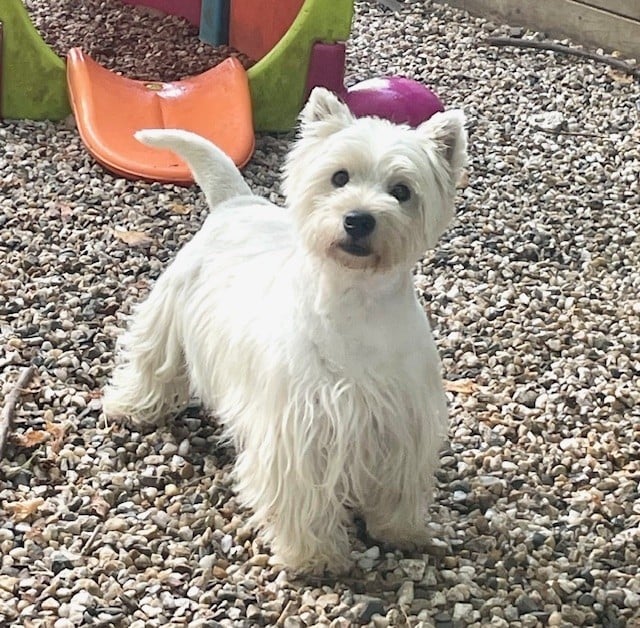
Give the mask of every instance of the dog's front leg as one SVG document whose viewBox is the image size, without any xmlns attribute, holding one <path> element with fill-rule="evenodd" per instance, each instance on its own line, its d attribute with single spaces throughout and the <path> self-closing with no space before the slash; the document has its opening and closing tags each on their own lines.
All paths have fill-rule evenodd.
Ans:
<svg viewBox="0 0 640 628">
<path fill-rule="evenodd" d="M 336 504 L 326 503 L 322 504 L 311 495 L 298 502 L 287 499 L 287 503 L 281 502 L 274 511 L 267 534 L 272 537 L 272 549 L 276 560 L 297 569 L 304 571 L 321 572 L 326 570 L 337 573 L 347 570 L 350 564 L 350 555 L 346 524 L 346 513 L 342 507 Z"/>
<path fill-rule="evenodd" d="M 371 503 L 366 505 L 363 513 L 369 535 L 373 538 L 401 548 L 414 548 L 423 546 L 428 542 L 429 538 L 425 520 L 427 502 L 424 482 L 419 482 L 414 473 L 414 480 L 407 477 L 396 486 L 389 486 L 381 488 L 376 497 Z"/>
<path fill-rule="evenodd" d="M 327 569 L 335 573 L 345 571 L 351 565 L 347 529 L 349 518 L 347 511 L 337 495 L 334 487 L 323 484 L 311 459 L 291 463 L 289 453 L 282 450 L 273 452 L 274 456 L 266 460 L 264 446 L 259 452 L 245 448 L 238 459 L 236 467 L 237 488 L 242 501 L 255 511 L 251 522 L 262 529 L 266 541 L 270 542 L 275 561 L 297 570 L 319 572 Z"/>
</svg>

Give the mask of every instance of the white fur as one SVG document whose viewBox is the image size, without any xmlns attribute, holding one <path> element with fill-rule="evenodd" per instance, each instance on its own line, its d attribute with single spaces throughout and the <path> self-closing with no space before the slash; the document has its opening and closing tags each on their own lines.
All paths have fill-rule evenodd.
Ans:
<svg viewBox="0 0 640 628">
<path fill-rule="evenodd" d="M 135 136 L 137 140 L 150 146 L 172 150 L 181 156 L 190 168 L 197 183 L 204 192 L 209 207 L 213 207 L 219 203 L 234 196 L 251 194 L 251 190 L 233 162 L 225 153 L 212 143 L 195 133 L 176 129 L 152 129 L 135 132 Z M 210 168 L 211 164 L 215 164 L 215 168 Z"/>
<path fill-rule="evenodd" d="M 152 424 L 179 411 L 193 392 L 218 414 L 239 453 L 235 468 L 237 492 L 281 560 L 294 568 L 348 567 L 347 528 L 352 511 L 363 516 L 372 537 L 403 545 L 425 541 L 424 512 L 447 423 L 439 360 L 426 317 L 416 298 L 410 268 L 424 251 L 434 244 L 452 216 L 455 187 L 465 156 L 466 143 L 461 112 L 440 113 L 414 131 L 379 119 L 354 120 L 344 105 L 326 90 L 315 89 L 302 115 L 301 136 L 287 160 L 285 174 L 286 209 L 249 194 L 217 150 L 204 148 L 204 140 L 179 131 L 144 132 L 144 141 L 172 148 L 190 164 L 209 199 L 230 197 L 215 208 L 195 237 L 180 252 L 139 308 L 121 341 L 122 357 L 104 399 L 105 412 Z M 357 209 L 369 211 L 377 219 L 375 231 L 363 241 L 370 254 L 357 257 L 344 250 L 343 214 Z M 409 185 L 414 193 L 409 201 L 400 204 L 388 191 L 399 182 Z M 340 189 L 331 184 L 332 173 L 348 169 L 352 180 Z"/>
</svg>

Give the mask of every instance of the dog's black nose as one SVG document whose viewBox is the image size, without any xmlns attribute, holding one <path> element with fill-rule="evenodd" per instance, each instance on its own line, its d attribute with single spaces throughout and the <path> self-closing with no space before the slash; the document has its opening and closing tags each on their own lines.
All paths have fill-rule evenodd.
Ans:
<svg viewBox="0 0 640 628">
<path fill-rule="evenodd" d="M 376 221 L 373 215 L 367 212 L 361 211 L 351 211 L 344 216 L 343 223 L 344 229 L 348 235 L 355 239 L 359 239 L 367 236 L 372 233 L 376 225 Z"/>
</svg>

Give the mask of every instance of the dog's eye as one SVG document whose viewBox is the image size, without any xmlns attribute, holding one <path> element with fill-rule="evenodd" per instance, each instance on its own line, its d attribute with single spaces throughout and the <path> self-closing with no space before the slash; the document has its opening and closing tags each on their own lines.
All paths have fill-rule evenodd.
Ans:
<svg viewBox="0 0 640 628">
<path fill-rule="evenodd" d="M 333 174 L 331 180 L 333 185 L 338 188 L 344 187 L 349 181 L 349 173 L 345 170 L 339 170 Z"/>
<path fill-rule="evenodd" d="M 395 198 L 400 202 L 405 202 L 409 200 L 411 196 L 411 192 L 408 186 L 401 184 L 396 184 L 389 190 L 389 194 Z"/>
</svg>

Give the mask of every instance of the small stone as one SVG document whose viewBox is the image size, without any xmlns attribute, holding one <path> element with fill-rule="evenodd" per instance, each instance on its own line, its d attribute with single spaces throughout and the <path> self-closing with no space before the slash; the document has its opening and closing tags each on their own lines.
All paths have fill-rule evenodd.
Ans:
<svg viewBox="0 0 640 628">
<path fill-rule="evenodd" d="M 548 537 L 548 534 L 545 534 L 537 530 L 532 536 L 532 544 L 534 548 L 538 548 L 542 546 L 546 541 Z"/>
<path fill-rule="evenodd" d="M 264 567 L 268 566 L 269 558 L 269 554 L 256 554 L 247 561 L 249 565 L 253 566 Z"/>
<path fill-rule="evenodd" d="M 320 596 L 316 599 L 315 604 L 320 607 L 324 609 L 328 607 L 332 607 L 337 605 L 340 600 L 339 595 L 335 593 L 329 593 Z"/>
<path fill-rule="evenodd" d="M 399 605 L 405 607 L 410 606 L 414 599 L 414 585 L 413 581 L 410 580 L 403 582 L 398 591 L 397 597 Z"/>
<path fill-rule="evenodd" d="M 502 485 L 503 481 L 501 478 L 493 476 L 485 475 L 481 475 L 477 478 L 479 485 L 485 488 L 490 488 L 494 486 Z"/>
<path fill-rule="evenodd" d="M 224 535 L 220 542 L 220 548 L 225 554 L 229 554 L 229 553 L 234 545 L 233 541 L 233 537 L 229 534 Z"/>
<path fill-rule="evenodd" d="M 454 604 L 452 616 L 453 621 L 460 621 L 464 620 L 471 621 L 471 616 L 473 612 L 473 605 L 466 603 L 458 602 Z"/>
<path fill-rule="evenodd" d="M 262 612 L 260 608 L 253 604 L 248 604 L 246 611 L 246 616 L 248 620 L 254 620 L 262 616 Z"/>
<path fill-rule="evenodd" d="M 426 566 L 425 560 L 415 559 L 400 559 L 399 565 L 406 575 L 414 581 L 419 582 L 423 578 Z"/>
<path fill-rule="evenodd" d="M 516 601 L 516 607 L 520 615 L 531 613 L 540 610 L 538 603 L 530 597 L 526 595 L 520 595 Z"/>
<path fill-rule="evenodd" d="M 0 575 L 0 589 L 8 592 L 12 594 L 19 580 L 18 578 L 10 576 L 4 575 Z"/>
<path fill-rule="evenodd" d="M 637 593 L 629 589 L 624 589 L 624 595 L 625 593 L 624 602 L 625 607 L 632 609 L 636 609 L 640 607 L 640 594 Z"/>
<path fill-rule="evenodd" d="M 463 602 L 469 599 L 470 595 L 470 591 L 468 585 L 464 583 L 460 583 L 450 588 L 446 593 L 447 598 L 451 601 L 456 602 Z"/>
<path fill-rule="evenodd" d="M 391 622 L 387 618 L 379 614 L 372 615 L 371 623 L 373 626 L 373 628 L 389 628 Z"/>
<path fill-rule="evenodd" d="M 373 560 L 378 560 L 380 556 L 380 550 L 379 546 L 375 545 L 368 548 L 363 552 L 363 556 L 369 558 Z"/>
<path fill-rule="evenodd" d="M 372 598 L 362 602 L 360 602 L 353 607 L 353 611 L 356 617 L 363 623 L 369 623 L 374 614 L 384 614 L 384 602 L 380 599 Z"/>
<path fill-rule="evenodd" d="M 51 559 L 51 570 L 56 574 L 65 569 L 73 569 L 74 563 L 73 557 L 66 551 L 57 551 L 52 554 Z"/>
<path fill-rule="evenodd" d="M 78 609 L 82 611 L 89 607 L 93 605 L 95 599 L 89 592 L 82 590 L 74 594 L 70 600 L 69 603 L 73 613 L 73 609 Z"/>
<path fill-rule="evenodd" d="M 227 577 L 227 573 L 226 569 L 223 568 L 218 565 L 215 565 L 212 570 L 212 574 L 214 578 L 221 580 L 223 580 Z"/>
<path fill-rule="evenodd" d="M 108 532 L 113 531 L 122 532 L 130 528 L 130 523 L 125 519 L 121 517 L 116 516 L 106 520 L 104 524 L 104 530 Z"/>
<path fill-rule="evenodd" d="M 453 628 L 454 625 L 451 616 L 448 612 L 442 612 L 435 615 L 433 619 L 437 628 Z"/>
<path fill-rule="evenodd" d="M 167 497 L 171 497 L 175 496 L 179 494 L 179 490 L 177 486 L 172 483 L 168 483 L 164 488 L 164 492 Z"/>
<path fill-rule="evenodd" d="M 60 603 L 56 599 L 49 597 L 44 600 L 41 604 L 42 610 L 51 611 L 55 611 L 59 609 Z"/>
<path fill-rule="evenodd" d="M 569 605 L 563 605 L 561 612 L 561 616 L 564 621 L 569 622 L 573 626 L 582 626 L 584 623 L 586 618 L 586 614 L 582 611 Z"/>
<path fill-rule="evenodd" d="M 430 555 L 438 557 L 442 557 L 446 556 L 449 550 L 449 546 L 446 542 L 436 538 L 430 538 L 425 545 L 425 549 Z"/>
<path fill-rule="evenodd" d="M 423 576 L 421 584 L 427 587 L 433 587 L 437 585 L 437 575 L 435 567 L 430 566 L 426 565 L 425 570 L 424 576 Z"/>
</svg>

